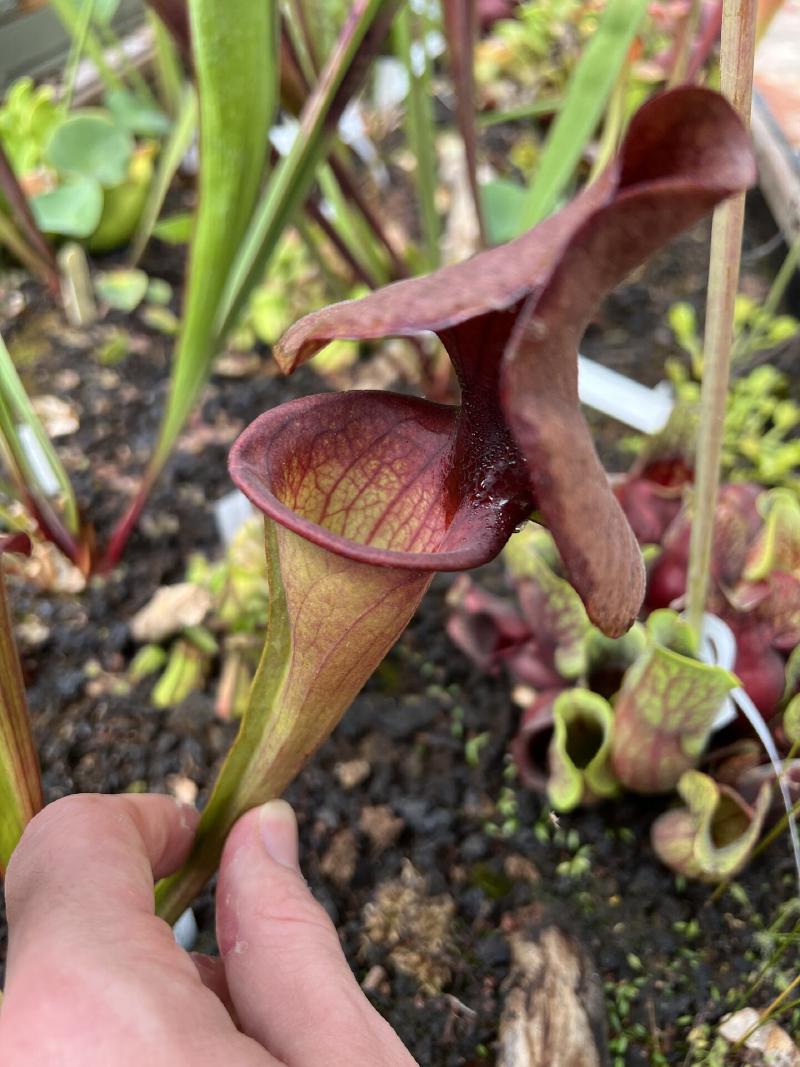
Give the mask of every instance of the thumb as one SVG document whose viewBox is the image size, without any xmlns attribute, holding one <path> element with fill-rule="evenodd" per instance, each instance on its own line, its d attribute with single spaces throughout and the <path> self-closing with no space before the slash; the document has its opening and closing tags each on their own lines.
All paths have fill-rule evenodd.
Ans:
<svg viewBox="0 0 800 1067">
<path fill-rule="evenodd" d="M 306 885 L 299 868 L 296 818 L 285 801 L 272 801 L 242 817 L 229 835 L 222 860 L 217 895 L 217 936 L 225 967 L 228 988 L 242 1029 L 290 1067 L 324 1067 L 346 1063 L 351 1067 L 413 1067 L 414 1062 L 392 1030 L 371 1006 L 358 985 L 343 954 L 335 928 Z"/>
</svg>

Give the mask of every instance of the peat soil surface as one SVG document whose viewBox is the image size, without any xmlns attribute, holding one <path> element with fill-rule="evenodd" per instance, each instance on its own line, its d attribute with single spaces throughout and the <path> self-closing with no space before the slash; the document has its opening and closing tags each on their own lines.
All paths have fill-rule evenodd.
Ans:
<svg viewBox="0 0 800 1067">
<path fill-rule="evenodd" d="M 630 798 L 554 819 L 541 799 L 518 786 L 505 753 L 519 719 L 505 680 L 478 674 L 449 642 L 444 631 L 447 576 L 438 576 L 412 624 L 335 731 L 287 793 L 300 818 L 304 874 L 338 928 L 349 961 L 375 1003 L 422 1065 L 491 1064 L 509 962 L 507 934 L 536 915 L 558 921 L 589 948 L 606 991 L 613 1062 L 628 1065 L 698 1063 L 719 1015 L 741 1003 L 764 1006 L 799 965 L 796 948 L 786 955 L 751 996 L 751 982 L 777 945 L 768 928 L 795 889 L 787 842 L 781 839 L 740 877 L 737 892 L 711 904 L 709 887 L 680 884 L 651 854 L 649 823 L 668 801 Z M 171 790 L 180 776 L 198 783 L 201 803 L 236 728 L 215 718 L 210 691 L 163 712 L 149 706 L 147 682 L 125 695 L 113 686 L 135 652 L 127 622 L 160 585 L 181 580 L 189 552 L 218 550 L 212 504 L 230 489 L 224 458 L 235 433 L 263 409 L 321 386 L 309 369 L 286 381 L 276 377 L 265 352 L 261 371 L 247 380 L 212 379 L 200 415 L 193 420 L 118 571 L 76 595 L 45 594 L 13 578 L 11 584 L 48 800 L 76 791 Z M 171 340 L 145 326 L 138 315 L 109 317 L 87 331 L 66 330 L 35 289 L 25 290 L 30 306 L 6 331 L 13 347 L 26 330 L 46 334 L 45 352 L 24 370 L 33 390 L 60 395 L 80 410 L 80 430 L 59 443 L 102 542 L 151 446 L 164 397 Z M 707 228 L 683 239 L 607 303 L 583 350 L 652 385 L 672 347 L 663 314 L 676 298 L 702 303 Z M 92 356 L 109 322 L 125 325 L 137 347 L 118 367 L 101 367 Z M 201 949 L 213 950 L 213 898 L 209 890 L 197 904 Z M 177 267 L 154 252 L 145 268 L 177 284 Z M 594 420 L 609 460 L 620 430 Z M 745 284 L 762 293 L 765 284 L 749 271 Z M 5 954 L 5 930 L 0 913 L 0 968 Z M 488 567 L 486 579 L 498 588 L 499 568 Z"/>
</svg>

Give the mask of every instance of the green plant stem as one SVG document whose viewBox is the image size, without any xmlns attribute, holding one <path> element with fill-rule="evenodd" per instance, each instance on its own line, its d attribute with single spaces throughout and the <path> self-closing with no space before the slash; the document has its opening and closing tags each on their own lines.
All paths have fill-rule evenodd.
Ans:
<svg viewBox="0 0 800 1067">
<path fill-rule="evenodd" d="M 123 88 L 123 83 L 119 76 L 113 71 L 105 59 L 102 46 L 90 27 L 86 34 L 85 45 L 85 50 L 96 67 L 100 78 L 107 89 L 118 89 Z M 74 40 L 80 31 L 80 13 L 76 10 L 72 0 L 50 0 L 50 5 L 54 10 L 70 36 Z"/>
<path fill-rule="evenodd" d="M 646 0 L 609 0 L 602 14 L 596 31 L 586 47 L 570 79 L 564 103 L 550 131 L 533 181 L 528 192 L 523 217 L 520 221 L 520 232 L 536 224 L 552 212 L 579 162 L 588 140 L 592 136 L 646 9 Z"/>
<path fill-rule="evenodd" d="M 354 9 L 303 112 L 299 131 L 291 150 L 275 168 L 230 272 L 223 297 L 216 332 L 217 339 L 223 338 L 235 324 L 251 289 L 262 277 L 282 231 L 307 196 L 314 182 L 320 161 L 329 155 L 336 135 L 336 126 L 347 103 L 360 86 L 367 67 L 384 37 L 401 0 L 361 0 Z"/>
<path fill-rule="evenodd" d="M 94 9 L 95 0 L 83 0 L 79 13 L 63 80 L 64 86 L 64 95 L 63 100 L 66 110 L 70 107 L 79 64 L 85 48 Z"/>
<path fill-rule="evenodd" d="M 617 152 L 625 128 L 626 112 L 625 104 L 630 70 L 629 62 L 624 62 L 607 105 L 603 128 L 596 156 L 592 168 L 589 181 L 593 181 L 600 175 Z"/>
<path fill-rule="evenodd" d="M 774 316 L 789 284 L 800 263 L 800 238 L 798 238 L 790 248 L 771 286 L 763 305 L 764 314 L 770 318 Z"/>
<path fill-rule="evenodd" d="M 175 120 L 179 116 L 184 93 L 184 77 L 177 47 L 169 31 L 155 12 L 148 10 L 147 15 L 148 21 L 153 33 L 154 49 L 153 65 L 157 88 L 164 110 Z"/>
<path fill-rule="evenodd" d="M 150 87 L 140 71 L 135 65 L 131 64 L 122 42 L 110 25 L 99 26 L 99 34 L 106 47 L 112 49 L 118 57 L 119 68 L 131 87 L 139 96 L 143 100 L 153 106 L 157 106 L 157 102 Z"/>
<path fill-rule="evenodd" d="M 27 823 L 42 806 L 43 802 L 38 759 L 31 732 L 25 697 L 24 683 L 13 635 L 13 627 L 6 594 L 2 561 L 0 557 L 0 875 L 4 871 L 13 850 Z"/>
<path fill-rule="evenodd" d="M 333 209 L 334 215 L 333 224 L 342 241 L 353 256 L 363 258 L 370 273 L 380 285 L 385 284 L 390 280 L 386 265 L 379 254 L 372 234 L 362 216 L 358 216 L 343 193 L 329 164 L 320 168 L 318 178 L 320 189 Z"/>
<path fill-rule="evenodd" d="M 436 158 L 436 132 L 433 113 L 430 61 L 425 46 L 425 31 L 427 27 L 423 25 L 421 33 L 415 34 L 411 8 L 406 4 L 399 14 L 396 23 L 397 46 L 400 57 L 405 64 L 409 80 L 409 93 L 407 107 L 407 123 L 408 139 L 415 161 L 415 179 L 419 203 L 426 268 L 431 271 L 439 265 L 441 225 L 436 204 L 437 171 Z"/>
<path fill-rule="evenodd" d="M 742 1048 L 745 1043 L 760 1027 L 766 1024 L 769 1020 L 778 1010 L 790 994 L 800 986 L 800 974 L 798 974 L 787 986 L 759 1015 L 758 1019 L 735 1043 L 731 1048 L 738 1049 Z"/>
<path fill-rule="evenodd" d="M 735 300 L 738 289 L 745 196 L 739 193 L 716 208 L 713 216 L 704 351 L 704 371 L 701 392 L 701 409 L 696 468 L 696 479 L 687 589 L 689 622 L 699 634 L 705 609 L 720 472 L 720 463 L 730 370 Z M 727 0 L 724 4 L 721 53 L 721 88 L 745 124 L 750 121 L 757 0 Z"/>
<path fill-rule="evenodd" d="M 565 97 L 558 95 L 543 97 L 529 103 L 505 110 L 497 110 L 485 111 L 478 114 L 476 120 L 478 126 L 482 128 L 518 121 L 525 121 L 543 115 L 557 114 L 563 106 Z"/>
<path fill-rule="evenodd" d="M 37 254 L 23 238 L 11 220 L 0 209 L 0 244 L 4 245 L 19 262 L 42 280 L 49 282 L 52 276 L 49 265 Z"/>
<path fill-rule="evenodd" d="M 774 316 L 789 284 L 800 263 L 800 238 L 789 249 L 764 301 L 761 313 L 752 330 L 745 333 L 735 340 L 731 359 L 733 363 L 748 359 L 758 348 L 766 334 L 763 323 L 770 323 Z"/>
<path fill-rule="evenodd" d="M 22 485 L 31 495 L 43 502 L 46 498 L 40 487 L 36 474 L 21 440 L 19 426 L 27 426 L 51 469 L 59 486 L 67 528 L 70 535 L 78 536 L 80 524 L 77 502 L 71 482 L 47 434 L 30 401 L 8 350 L 0 337 L 0 433 L 10 454 Z"/>
<path fill-rule="evenodd" d="M 192 85 L 185 85 L 183 97 L 170 134 L 160 153 L 156 173 L 150 187 L 131 247 L 130 263 L 134 265 L 138 262 L 151 236 L 168 191 L 183 158 L 191 145 L 197 125 L 197 98 Z"/>
</svg>

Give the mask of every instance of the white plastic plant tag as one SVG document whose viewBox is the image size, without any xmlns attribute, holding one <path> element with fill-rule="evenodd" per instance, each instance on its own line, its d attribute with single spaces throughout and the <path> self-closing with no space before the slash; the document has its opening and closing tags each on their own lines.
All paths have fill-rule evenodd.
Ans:
<svg viewBox="0 0 800 1067">
<path fill-rule="evenodd" d="M 196 941 L 198 933 L 198 928 L 195 916 L 192 909 L 188 908 L 179 918 L 173 926 L 173 932 L 174 938 L 177 944 L 186 951 L 191 951 Z"/>
<path fill-rule="evenodd" d="M 641 432 L 649 434 L 657 433 L 665 427 L 672 411 L 674 403 L 671 389 L 667 383 L 651 388 L 642 385 L 629 378 L 586 357 L 579 355 L 578 387 L 580 400 L 584 404 Z"/>
<path fill-rule="evenodd" d="M 394 57 L 380 57 L 374 65 L 373 86 L 373 100 L 376 110 L 383 115 L 400 106 L 408 94 L 409 88 L 409 79 L 407 69 L 402 61 Z"/>
<path fill-rule="evenodd" d="M 254 507 L 246 497 L 238 490 L 234 490 L 215 502 L 214 509 L 215 519 L 219 537 L 223 544 L 227 548 L 243 524 L 256 514 Z"/>
<path fill-rule="evenodd" d="M 300 129 L 300 124 L 295 118 L 285 118 L 283 122 L 272 127 L 269 132 L 269 141 L 278 153 L 283 157 L 287 156 L 292 147 Z"/>
<path fill-rule="evenodd" d="M 53 496 L 59 492 L 60 487 L 58 479 L 43 448 L 29 424 L 22 424 L 18 426 L 19 440 L 34 475 L 44 495 Z"/>
<path fill-rule="evenodd" d="M 736 659 L 736 639 L 730 627 L 722 620 L 713 614 L 705 613 L 703 617 L 703 626 L 699 654 L 700 659 L 704 662 L 732 672 Z M 716 731 L 736 720 L 737 712 L 733 699 L 728 695 L 720 708 L 713 725 Z"/>
</svg>

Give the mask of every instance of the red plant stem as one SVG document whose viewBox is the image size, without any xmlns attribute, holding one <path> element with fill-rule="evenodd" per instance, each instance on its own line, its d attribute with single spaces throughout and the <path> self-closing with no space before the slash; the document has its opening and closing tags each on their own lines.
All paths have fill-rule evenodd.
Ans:
<svg viewBox="0 0 800 1067">
<path fill-rule="evenodd" d="M 386 250 L 395 279 L 410 277 L 410 271 L 386 233 L 380 220 L 358 187 L 348 167 L 334 149 L 328 161 L 332 171 L 344 194 L 360 212 L 378 240 Z M 284 23 L 281 35 L 282 98 L 286 107 L 295 114 L 299 114 L 305 101 L 312 91 L 303 73 L 294 43 Z"/>
<path fill-rule="evenodd" d="M 35 221 L 26 196 L 0 142 L 0 189 L 6 197 L 17 225 L 35 257 L 44 280 L 54 294 L 59 294 L 59 274 L 54 255 L 44 238 Z"/>
<path fill-rule="evenodd" d="M 705 357 L 701 399 L 701 417 L 698 441 L 694 518 L 692 525 L 689 570 L 687 586 L 689 619 L 697 632 L 701 630 L 708 586 L 717 498 L 720 479 L 720 464 L 728 391 L 735 301 L 738 285 L 746 194 L 740 193 L 716 208 L 713 218 L 704 349 Z M 744 123 L 749 124 L 751 107 L 757 0 L 724 0 L 721 54 L 721 88 Z"/>
<path fill-rule="evenodd" d="M 319 203 L 311 196 L 306 203 L 305 210 L 314 224 L 320 229 L 342 259 L 350 268 L 354 276 L 364 283 L 369 289 L 376 289 L 379 283 L 366 266 L 362 264 L 342 239 L 320 208 Z"/>
<path fill-rule="evenodd" d="M 119 562 L 134 528 L 146 504 L 161 467 L 157 470 L 148 469 L 138 491 L 112 532 L 111 538 L 99 563 L 95 569 L 97 573 L 106 574 L 113 570 Z"/>
<path fill-rule="evenodd" d="M 351 200 L 361 213 L 388 254 L 393 273 L 396 278 L 405 278 L 410 277 L 410 271 L 407 265 L 397 251 L 374 210 L 357 185 L 351 172 L 343 162 L 334 152 L 331 156 L 329 162 L 334 175 L 346 196 Z"/>
<path fill-rule="evenodd" d="M 477 36 L 478 20 L 476 0 L 444 0 L 442 7 L 455 93 L 457 121 L 464 147 L 468 179 L 478 225 L 481 244 L 484 248 L 487 243 L 480 193 L 477 177 L 477 142 L 475 122 L 475 89 L 473 59 L 473 47 Z"/>
</svg>

